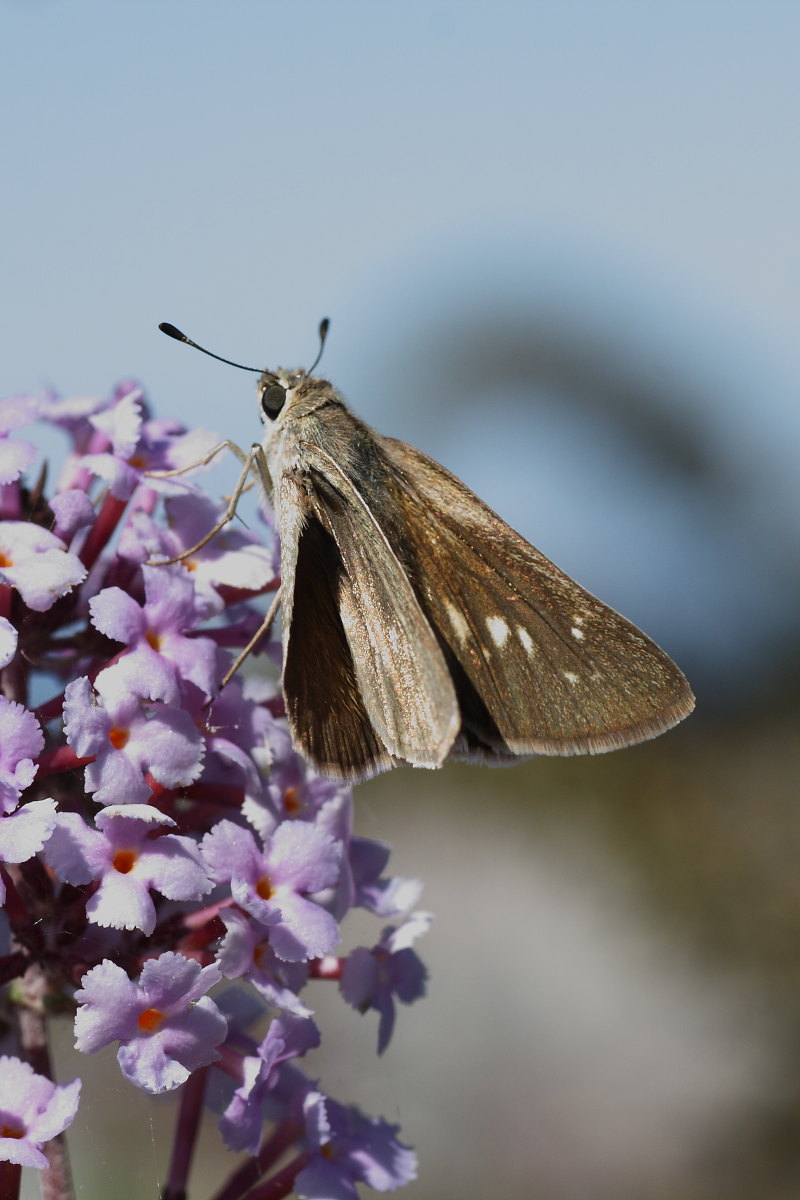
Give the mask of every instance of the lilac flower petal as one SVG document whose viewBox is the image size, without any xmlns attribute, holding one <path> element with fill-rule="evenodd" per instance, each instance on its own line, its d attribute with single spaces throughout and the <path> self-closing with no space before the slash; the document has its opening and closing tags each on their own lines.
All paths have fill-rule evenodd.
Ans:
<svg viewBox="0 0 800 1200">
<path fill-rule="evenodd" d="M 210 988 L 221 979 L 221 974 L 216 964 L 201 968 L 196 962 L 176 953 L 168 952 L 145 962 L 139 981 L 142 991 L 151 995 L 152 1001 L 162 1007 L 192 1004 Z"/>
<path fill-rule="evenodd" d="M 0 438 L 0 485 L 7 485 L 18 479 L 36 459 L 38 451 L 32 443 L 22 439 L 12 439 Z"/>
<path fill-rule="evenodd" d="M 156 913 L 154 904 L 147 887 L 131 873 L 123 874 L 113 871 L 107 871 L 96 892 L 87 902 L 87 914 L 92 922 L 98 926 L 119 929 L 141 929 L 148 937 L 155 927 Z"/>
<path fill-rule="evenodd" d="M 339 985 L 342 996 L 352 1007 L 359 1009 L 370 1005 L 371 999 L 377 989 L 379 974 L 379 961 L 368 947 L 356 947 L 349 954 L 343 965 Z"/>
<path fill-rule="evenodd" d="M 145 584 L 146 606 L 151 627 L 158 632 L 183 630 L 190 627 L 194 616 L 194 587 L 189 570 L 178 564 L 171 566 L 142 566 L 142 572 Z"/>
<path fill-rule="evenodd" d="M 80 886 L 97 877 L 107 860 L 106 840 L 98 831 L 90 828 L 77 813 L 59 813 L 57 819 L 56 826 L 47 844 L 45 859 L 59 879 L 74 886 Z"/>
<path fill-rule="evenodd" d="M 140 1002 L 138 988 L 122 968 L 108 960 L 104 960 L 84 975 L 81 981 L 82 987 L 74 994 L 78 1005 L 74 1022 L 75 1044 L 77 1051 L 84 1053 L 93 1053 L 114 1041 L 135 1036 L 137 1032 L 137 1018 L 142 1006 Z"/>
<path fill-rule="evenodd" d="M 189 714 L 183 710 L 161 707 L 152 718 L 131 729 L 131 736 L 126 749 L 145 766 L 159 783 L 167 787 L 185 786 L 194 781 L 200 774 L 204 750 L 203 739 Z"/>
<path fill-rule="evenodd" d="M 0 820 L 0 862 L 21 863 L 26 861 L 41 850 L 51 836 L 56 824 L 57 816 L 56 800 L 49 798 L 28 802 L 21 808 Z"/>
<path fill-rule="evenodd" d="M 90 473 L 104 480 L 108 485 L 113 496 L 120 500 L 127 500 L 131 495 L 139 482 L 141 472 L 124 460 L 107 453 L 84 455 L 80 462 Z"/>
<path fill-rule="evenodd" d="M 95 754 L 106 743 L 112 722 L 104 711 L 96 702 L 92 686 L 87 677 L 81 677 L 70 682 L 65 689 L 63 711 L 64 728 L 67 741 L 78 757 L 83 758 Z"/>
<path fill-rule="evenodd" d="M 30 1135 L 42 1143 L 49 1141 L 64 1131 L 72 1122 L 77 1111 L 82 1083 L 81 1079 L 75 1079 L 71 1083 L 55 1087 L 50 1103 L 33 1118 L 29 1127 Z"/>
<path fill-rule="evenodd" d="M 25 759 L 35 759 L 41 752 L 44 746 L 44 738 L 36 717 L 22 705 L 0 696 L 0 762 L 7 764 Z"/>
<path fill-rule="evenodd" d="M 141 805 L 108 806 L 96 815 L 95 820 L 96 827 L 105 832 L 120 831 L 120 836 L 132 837 L 132 832 L 139 827 L 166 826 L 174 827 L 177 823 L 173 818 L 146 804 Z M 141 836 L 147 832 L 142 829 Z"/>
<path fill-rule="evenodd" d="M 0 399 L 0 434 L 6 434 L 22 426 L 33 423 L 38 417 L 40 406 L 40 401 L 38 397 L 30 395 L 19 395 Z"/>
<path fill-rule="evenodd" d="M 168 899 L 179 901 L 199 900 L 213 889 L 213 883 L 208 877 L 198 846 L 190 838 L 176 835 L 167 835 L 147 844 L 140 856 L 137 872 L 148 881 L 150 886 Z"/>
<path fill-rule="evenodd" d="M 299 890 L 312 893 L 333 885 L 337 881 L 341 859 L 341 845 L 311 824 L 301 821 L 287 821 L 279 825 L 272 838 L 267 855 L 270 877 L 277 882 L 294 886 Z"/>
<path fill-rule="evenodd" d="M 89 497 L 82 489 L 74 488 L 54 495 L 48 502 L 56 518 L 56 525 L 54 531 L 58 537 L 67 542 L 72 538 L 77 531 L 93 523 L 96 516 L 95 510 Z"/>
<path fill-rule="evenodd" d="M 151 647 L 146 641 L 142 640 L 136 649 L 122 656 L 119 660 L 103 670 L 96 677 L 95 686 L 104 699 L 113 704 L 133 695 L 143 699 L 173 704 L 180 703 L 180 684 L 175 668 Z"/>
<path fill-rule="evenodd" d="M 87 790 L 98 804 L 121 804 L 125 803 L 138 804 L 145 803 L 151 795 L 151 789 L 146 783 L 140 769 L 123 753 L 110 753 L 102 759 L 87 765 L 85 769 L 85 785 Z"/>
<path fill-rule="evenodd" d="M 203 857 L 217 882 L 229 882 L 235 874 L 254 881 L 262 865 L 262 857 L 259 853 L 253 834 L 248 830 L 236 825 L 231 821 L 223 819 L 203 838 L 202 845 Z"/>
<path fill-rule="evenodd" d="M 160 638 L 160 652 L 169 662 L 173 664 L 179 678 L 192 682 L 209 698 L 216 692 L 222 672 L 218 668 L 218 648 L 213 640 L 203 637 L 187 637 L 166 633 Z"/>
<path fill-rule="evenodd" d="M 129 393 L 112 408 L 95 414 L 90 418 L 92 425 L 106 436 L 112 445 L 114 455 L 123 458 L 129 458 L 137 447 L 140 437 L 143 418 L 141 402 L 142 394 L 138 389 Z"/>
<path fill-rule="evenodd" d="M 17 797 L 33 782 L 37 769 L 33 760 L 41 753 L 44 746 L 44 737 L 36 717 L 22 705 L 0 695 L 0 811 L 9 811 L 16 805 Z"/>
<path fill-rule="evenodd" d="M 127 644 L 143 636 L 146 631 L 146 622 L 143 610 L 136 601 L 119 587 L 108 587 L 89 599 L 90 620 L 97 629 L 111 639 Z"/>
<path fill-rule="evenodd" d="M 0 616 L 0 668 L 4 667 L 10 663 L 14 657 L 16 653 L 18 642 L 18 632 L 8 619 Z"/>
<path fill-rule="evenodd" d="M 281 922 L 270 928 L 270 943 L 279 958 L 289 961 L 301 961 L 330 953 L 340 940 L 339 928 L 332 915 L 318 905 L 294 893 L 282 893 L 274 900 L 281 912 Z"/>
</svg>

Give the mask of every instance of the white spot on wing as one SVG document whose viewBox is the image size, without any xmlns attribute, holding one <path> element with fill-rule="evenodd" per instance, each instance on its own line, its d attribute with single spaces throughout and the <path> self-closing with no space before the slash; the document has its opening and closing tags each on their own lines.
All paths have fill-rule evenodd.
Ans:
<svg viewBox="0 0 800 1200">
<path fill-rule="evenodd" d="M 449 618 L 458 639 L 463 644 L 469 639 L 469 626 L 462 612 L 451 603 L 445 602 Z"/>
<path fill-rule="evenodd" d="M 572 672 L 564 672 L 564 677 L 570 684 L 574 685 L 578 680 L 578 675 Z"/>
<path fill-rule="evenodd" d="M 518 637 L 524 649 L 529 656 L 533 655 L 534 644 L 530 634 L 525 628 L 520 626 L 517 630 Z"/>
<path fill-rule="evenodd" d="M 502 617 L 496 616 L 486 618 L 487 628 L 492 639 L 498 648 L 502 648 L 509 637 L 510 630 L 506 621 Z"/>
<path fill-rule="evenodd" d="M 585 635 L 583 631 L 576 625 L 571 628 L 571 633 L 573 637 L 577 640 L 583 640 Z"/>
</svg>

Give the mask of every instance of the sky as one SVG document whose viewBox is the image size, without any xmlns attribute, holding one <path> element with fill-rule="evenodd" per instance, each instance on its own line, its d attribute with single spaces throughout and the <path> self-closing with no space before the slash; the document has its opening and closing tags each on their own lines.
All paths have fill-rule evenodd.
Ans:
<svg viewBox="0 0 800 1200">
<path fill-rule="evenodd" d="M 338 3 L 104 3 L 5 2 L 0 9 L 0 110 L 3 114 L 2 296 L 3 391 L 105 392 L 123 375 L 141 379 L 158 414 L 210 427 L 246 446 L 258 434 L 251 380 L 166 340 L 155 327 L 167 319 L 224 356 L 257 366 L 309 363 L 320 316 L 333 318 L 323 369 L 366 419 L 441 458 L 549 555 L 680 653 L 717 694 L 730 691 L 731 669 L 754 672 L 792 632 L 798 509 L 794 468 L 800 379 L 796 50 L 800 12 L 794 3 L 473 2 Z"/>
</svg>

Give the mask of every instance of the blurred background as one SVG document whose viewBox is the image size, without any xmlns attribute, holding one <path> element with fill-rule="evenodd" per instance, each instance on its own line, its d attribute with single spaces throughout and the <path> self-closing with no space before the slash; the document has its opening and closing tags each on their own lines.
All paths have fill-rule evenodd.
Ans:
<svg viewBox="0 0 800 1200">
<path fill-rule="evenodd" d="M 309 363 L 320 316 L 333 318 L 323 368 L 364 418 L 439 458 L 566 571 L 645 628 L 683 667 L 698 693 L 697 714 L 652 744 L 593 760 L 540 760 L 506 771 L 396 772 L 357 791 L 359 832 L 393 842 L 395 870 L 424 877 L 436 926 L 420 951 L 431 969 L 430 997 L 401 1014 L 393 1045 L 379 1063 L 374 1015 L 360 1019 L 319 983 L 311 996 L 329 1050 L 315 1065 L 327 1089 L 400 1123 L 422 1164 L 407 1200 L 539 1197 L 582 1200 L 776 1200 L 800 1193 L 800 918 L 797 714 L 800 385 L 800 169 L 797 156 L 799 7 L 793 2 L 565 0 L 245 3 L 6 0 L 0 9 L 2 391 L 107 392 L 120 377 L 139 377 L 157 414 L 209 427 L 246 446 L 259 432 L 251 379 L 162 338 L 155 325 L 169 319 L 216 352 L 257 367 Z M 123 1083 L 109 1053 L 87 1086 L 73 1141 L 80 1196 L 153 1197 L 164 1178 L 174 1100 L 152 1102 Z M 192 1195 L 201 1199 L 231 1165 L 211 1123 Z M 60 1052 L 64 1079 L 78 1072 L 66 1027 Z"/>
</svg>

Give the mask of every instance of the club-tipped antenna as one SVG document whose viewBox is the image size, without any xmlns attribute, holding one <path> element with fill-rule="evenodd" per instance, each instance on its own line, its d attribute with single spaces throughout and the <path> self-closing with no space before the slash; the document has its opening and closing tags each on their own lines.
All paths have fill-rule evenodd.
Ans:
<svg viewBox="0 0 800 1200">
<path fill-rule="evenodd" d="M 228 365 L 251 372 L 262 374 L 264 368 L 253 368 L 234 362 L 216 354 L 202 347 L 170 323 L 163 322 L 158 325 L 162 332 L 174 339 L 183 342 L 209 356 Z"/>
<path fill-rule="evenodd" d="M 307 369 L 306 374 L 310 376 L 319 363 L 321 359 L 330 325 L 330 319 L 326 317 L 321 320 L 318 331 L 320 345 L 318 353 L 312 365 Z"/>
</svg>

